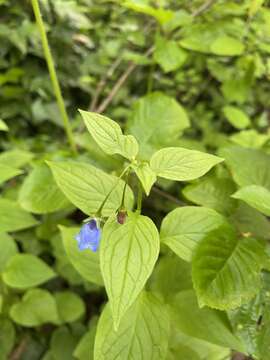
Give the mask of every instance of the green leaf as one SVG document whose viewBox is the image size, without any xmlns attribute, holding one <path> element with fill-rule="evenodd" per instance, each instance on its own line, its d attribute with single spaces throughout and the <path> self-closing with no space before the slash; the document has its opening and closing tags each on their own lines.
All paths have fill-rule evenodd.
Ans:
<svg viewBox="0 0 270 360">
<path fill-rule="evenodd" d="M 66 323 L 73 322 L 77 320 L 81 317 L 82 317 L 85 311 L 85 307 L 84 303 L 80 297 L 75 293 L 70 291 L 63 291 L 55 294 L 55 298 L 57 306 L 59 316 L 61 324 L 62 322 Z"/>
<path fill-rule="evenodd" d="M 183 194 L 187 199 L 195 204 L 211 208 L 221 213 L 229 215 L 232 213 L 236 206 L 236 201 L 230 197 L 236 189 L 234 182 L 229 178 L 217 178 L 212 176 L 210 177 L 206 177 L 202 179 L 198 182 L 188 185 L 182 190 Z"/>
<path fill-rule="evenodd" d="M 109 175 L 101 170 L 94 167 L 89 164 L 69 161 L 70 162 L 50 162 L 49 165 L 52 171 L 57 184 L 69 200 L 78 208 L 88 215 L 93 214 L 97 211 L 107 194 L 111 191 L 112 187 L 116 186 L 115 190 L 110 195 L 103 209 L 103 215 L 108 216 L 118 209 L 121 203 L 123 190 L 124 186 L 124 182 L 113 175 Z M 125 199 L 127 208 L 131 208 L 133 201 L 133 195 L 131 190 L 128 186 Z"/>
<path fill-rule="evenodd" d="M 216 156 L 194 150 L 190 150 L 178 147 L 168 147 L 160 150 L 153 155 L 150 161 L 150 166 L 156 175 L 164 178 L 179 181 L 187 181 L 192 180 L 198 178 L 202 176 L 206 173 L 214 166 L 219 163 L 223 161 L 223 159 Z"/>
<path fill-rule="evenodd" d="M 167 309 L 155 296 L 150 293 L 142 293 L 133 306 L 127 311 L 120 324 L 118 331 L 115 331 L 113 324 L 111 311 L 109 305 L 106 306 L 101 315 L 98 325 L 95 343 L 94 360 L 112 360 L 118 358 L 122 360 L 136 359 L 145 360 L 162 360 L 166 358 L 168 343 L 170 326 L 169 321 L 169 317 Z"/>
<path fill-rule="evenodd" d="M 238 146 L 234 146 L 221 149 L 220 153 L 225 159 L 225 163 L 229 168 L 232 174 L 233 178 L 238 185 L 242 187 L 250 185 L 259 185 L 268 188 L 270 191 L 270 155 L 267 154 L 260 150 L 243 148 Z"/>
<path fill-rule="evenodd" d="M 232 195 L 233 198 L 243 200 L 249 205 L 259 211 L 268 216 L 270 216 L 270 191 L 267 189 L 261 186 L 254 185 L 250 185 L 242 188 Z"/>
<path fill-rule="evenodd" d="M 232 309 L 251 299 L 259 291 L 261 284 L 261 277 L 260 272 L 264 263 L 265 255 L 262 245 L 255 238 L 238 238 L 235 230 L 227 225 L 221 227 L 211 233 L 200 242 L 197 247 L 192 262 L 192 274 L 193 282 L 198 298 L 200 306 L 208 305 L 208 306 L 223 310 L 228 309 Z"/>
<path fill-rule="evenodd" d="M 185 207 L 178 208 L 172 211 L 163 219 L 160 234 L 161 242 L 164 243 L 181 258 L 186 261 L 191 261 L 192 254 L 200 241 L 210 232 L 219 227 L 226 222 L 225 218 L 214 210 L 206 208 L 200 207 L 187 206 Z"/>
<path fill-rule="evenodd" d="M 15 329 L 12 323 L 9 319 L 3 318 L 0 317 L 0 350 L 1 348 L 0 359 L 2 360 L 6 360 L 12 349 L 15 342 L 15 340 L 16 334 Z"/>
<path fill-rule="evenodd" d="M 3 279 L 6 284 L 11 287 L 24 289 L 37 286 L 51 279 L 57 275 L 54 272 L 45 262 L 34 255 L 30 254 L 15 254 L 10 260 L 7 265 L 3 274 Z"/>
<path fill-rule="evenodd" d="M 211 44 L 210 49 L 211 47 L 211 52 L 215 54 L 215 55 L 228 56 L 238 56 L 244 53 L 245 48 L 242 42 L 241 42 L 237 39 L 230 36 L 224 35 L 219 37 Z"/>
<path fill-rule="evenodd" d="M 23 167 L 23 166 L 31 161 L 34 156 L 34 154 L 30 152 L 24 150 L 18 149 L 13 149 L 15 150 L 11 150 L 4 152 L 3 151 L 0 155 L 0 164 L 8 166 L 12 165 L 12 167 L 17 168 Z"/>
<path fill-rule="evenodd" d="M 104 152 L 111 155 L 115 154 L 119 154 L 125 157 L 130 160 L 135 159 L 139 149 L 138 144 L 134 136 L 130 135 L 123 135 L 121 128 L 116 122 L 104 116 L 97 113 L 89 112 L 84 111 L 80 110 L 80 114 L 81 114 L 84 120 L 86 126 L 88 130 L 93 138 Z"/>
<path fill-rule="evenodd" d="M 0 120 L 0 131 L 5 131 L 5 132 L 9 131 L 9 129 L 6 123 L 1 119 Z"/>
<path fill-rule="evenodd" d="M 140 154 L 143 159 L 148 159 L 156 149 L 159 149 L 164 146 L 168 146 L 178 139 L 183 130 L 189 127 L 190 123 L 187 115 L 184 109 L 175 99 L 158 92 L 154 92 L 140 99 L 136 102 L 129 122 L 128 123 L 128 131 L 136 137 L 140 145 Z"/>
<path fill-rule="evenodd" d="M 54 297 L 47 290 L 39 289 L 31 289 L 26 292 L 20 302 L 11 306 L 10 312 L 10 316 L 14 322 L 20 325 L 27 327 L 34 327 L 39 326 L 43 324 L 48 323 L 58 324 L 58 316 L 57 309 Z"/>
<path fill-rule="evenodd" d="M 180 47 L 176 41 L 172 40 L 168 40 L 162 37 L 157 37 L 154 55 L 154 60 L 163 68 L 164 72 L 168 72 L 176 70 L 182 66 L 185 62 L 187 58 L 187 52 L 180 48 Z"/>
<path fill-rule="evenodd" d="M 53 333 L 50 344 L 52 357 L 53 360 L 74 360 L 73 356 L 72 355 L 75 348 L 78 340 L 76 334 L 73 334 L 72 329 L 69 328 L 65 326 L 61 326 L 63 327 L 58 327 Z"/>
<path fill-rule="evenodd" d="M 173 17 L 174 13 L 173 11 L 161 8 L 156 8 L 151 6 L 145 2 L 146 3 L 135 1 L 137 0 L 125 0 L 121 5 L 138 12 L 149 15 L 155 18 L 161 25 L 165 24 L 170 21 Z"/>
<path fill-rule="evenodd" d="M 128 309 L 133 303 L 143 288 L 147 280 L 151 274 L 159 253 L 159 234 L 154 224 L 150 218 L 134 213 L 129 213 L 126 222 L 122 225 L 118 223 L 114 217 L 107 221 L 103 229 L 103 232 L 100 251 L 100 257 L 101 269 L 105 285 L 110 302 L 115 328 L 117 329 L 121 319 Z"/>
<path fill-rule="evenodd" d="M 159 260 L 149 281 L 148 285 L 151 291 L 160 293 L 167 302 L 174 295 L 180 291 L 186 290 L 192 288 L 191 269 L 191 265 L 174 254 L 170 252 L 168 255 L 162 256 Z"/>
<path fill-rule="evenodd" d="M 94 253 L 89 249 L 82 251 L 79 250 L 77 241 L 75 239 L 75 235 L 81 230 L 77 227 L 68 228 L 60 225 L 60 229 L 62 237 L 65 250 L 67 254 L 69 260 L 74 267 L 82 277 L 88 281 L 101 285 L 103 284 L 103 281 L 100 269 L 99 260 L 99 252 Z"/>
<path fill-rule="evenodd" d="M 0 272 L 2 272 L 10 258 L 18 252 L 17 246 L 15 241 L 14 241 L 12 237 L 11 238 L 8 234 L 2 233 L 0 235 L 0 250 L 1 248 L 0 255 Z"/>
<path fill-rule="evenodd" d="M 146 194 L 148 196 L 154 183 L 156 182 L 157 178 L 155 173 L 153 172 L 148 163 L 144 162 L 137 164 L 132 164 L 132 167 L 139 179 L 143 187 Z"/>
<path fill-rule="evenodd" d="M 49 168 L 44 164 L 35 167 L 25 179 L 20 189 L 19 196 L 19 202 L 22 207 L 28 211 L 39 214 L 44 214 L 57 211 L 66 208 L 69 204 L 69 202 L 58 187 L 55 182 L 51 172 Z"/>
<path fill-rule="evenodd" d="M 34 218 L 28 213 L 19 206 L 16 202 L 6 199 L 1 198 L 0 201 L 0 232 L 9 232 L 16 231 L 28 228 L 33 226 L 38 223 L 35 218 Z"/>
<path fill-rule="evenodd" d="M 266 0 L 250 0 L 249 11 L 249 17 L 253 17 L 260 9 L 263 5 L 265 1 Z"/>
<path fill-rule="evenodd" d="M 251 122 L 249 117 L 241 110 L 238 108 L 234 106 L 226 106 L 224 107 L 223 108 L 223 112 L 228 121 L 236 128 L 239 129 L 244 129 L 249 126 Z"/>
<path fill-rule="evenodd" d="M 0 164 L 0 184 L 18 175 L 22 174 L 22 171 L 18 169 L 8 166 Z"/>
<path fill-rule="evenodd" d="M 232 215 L 230 219 L 237 229 L 239 231 L 244 234 L 248 234 L 255 237 L 266 239 L 270 239 L 270 224 L 267 218 L 255 209 L 250 207 L 244 203 L 241 203 L 237 209 Z"/>
<path fill-rule="evenodd" d="M 73 355 L 76 359 L 83 360 L 93 360 L 94 358 L 94 345 L 96 333 L 97 323 L 96 318 L 92 318 L 90 324 L 90 330 L 83 335 L 76 347 L 73 353 Z"/>
<path fill-rule="evenodd" d="M 193 290 L 180 291 L 170 302 L 171 316 L 171 320 L 177 329 L 187 335 L 224 347 L 232 348 L 239 351 L 244 351 L 244 347 L 240 340 L 232 332 L 230 324 L 226 314 L 216 310 L 205 307 L 203 308 L 199 308 L 196 296 Z"/>
<path fill-rule="evenodd" d="M 243 147 L 252 148 L 258 149 L 263 147 L 268 140 L 269 142 L 269 135 L 265 134 L 258 133 L 256 130 L 245 130 L 238 132 L 230 136 L 230 140 L 237 145 L 239 145 Z"/>
</svg>

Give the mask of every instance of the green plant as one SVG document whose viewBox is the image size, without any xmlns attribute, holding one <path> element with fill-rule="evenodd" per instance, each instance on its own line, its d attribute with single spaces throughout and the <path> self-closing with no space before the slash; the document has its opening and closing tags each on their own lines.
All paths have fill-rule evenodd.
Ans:
<svg viewBox="0 0 270 360">
<path fill-rule="evenodd" d="M 173 1 L 39 0 L 43 16 L 42 35 L 45 27 L 51 51 L 45 55 L 30 2 L 0 0 L 1 21 L 0 100 L 0 247 L 0 359 L 54 360 L 71 359 L 166 359 L 223 360 L 238 356 L 260 360 L 269 359 L 269 251 L 270 177 L 268 116 L 269 92 L 269 7 L 266 1 L 184 1 L 179 4 Z M 62 93 L 69 120 L 68 131 L 76 143 L 77 153 L 70 146 L 70 137 L 64 138 L 65 131 L 47 68 L 53 56 Z"/>
</svg>

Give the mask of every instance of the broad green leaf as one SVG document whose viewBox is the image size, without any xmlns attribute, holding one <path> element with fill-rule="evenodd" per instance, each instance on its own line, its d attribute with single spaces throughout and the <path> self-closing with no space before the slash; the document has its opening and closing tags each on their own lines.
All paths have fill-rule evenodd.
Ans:
<svg viewBox="0 0 270 360">
<path fill-rule="evenodd" d="M 11 150 L 4 152 L 3 151 L 0 155 L 0 164 L 17 168 L 19 168 L 30 162 L 34 156 L 34 154 L 30 152 L 24 150 L 18 149 L 13 149 L 15 150 Z"/>
<path fill-rule="evenodd" d="M 211 307 L 223 310 L 236 308 L 256 295 L 261 286 L 261 271 L 265 258 L 263 247 L 255 238 L 239 238 L 233 228 L 228 226 L 223 226 L 206 236 L 198 245 L 195 251 L 192 261 L 192 274 L 193 282 L 198 298 L 200 306 L 207 305 Z"/>
<path fill-rule="evenodd" d="M 111 155 L 115 154 L 119 154 L 125 157 L 130 160 L 135 159 L 139 149 L 138 144 L 134 136 L 130 135 L 123 135 L 121 128 L 116 122 L 104 116 L 97 113 L 89 112 L 84 111 L 80 110 L 80 114 L 81 114 L 84 120 L 86 126 L 88 130 L 93 138 L 104 152 Z"/>
<path fill-rule="evenodd" d="M 149 281 L 148 286 L 152 291 L 160 293 L 163 297 L 166 302 L 173 296 L 180 291 L 186 290 L 192 288 L 191 269 L 191 265 L 174 254 L 170 252 L 168 255 L 162 256 L 159 260 Z"/>
<path fill-rule="evenodd" d="M 16 336 L 16 332 L 14 327 L 12 323 L 9 319 L 0 317 L 0 350 L 1 348 L 0 359 L 2 360 L 6 360 L 12 349 L 15 342 Z"/>
<path fill-rule="evenodd" d="M 111 311 L 109 305 L 106 306 L 101 315 L 98 325 L 95 343 L 94 360 L 111 360 L 116 359 L 127 360 L 131 359 L 150 360 L 162 360 L 166 358 L 169 336 L 170 325 L 169 322 L 169 315 L 166 307 L 155 296 L 150 293 L 142 293 L 135 303 L 126 313 L 120 322 L 119 329 L 115 330 L 113 324 Z"/>
<path fill-rule="evenodd" d="M 6 123 L 1 119 L 0 120 L 0 131 L 5 131 L 5 132 L 9 131 L 9 129 Z"/>
<path fill-rule="evenodd" d="M 258 149 L 263 147 L 266 142 L 270 139 L 269 135 L 265 134 L 258 133 L 256 130 L 245 130 L 238 132 L 230 136 L 230 140 L 237 145 L 239 145 L 243 147 L 252 148 Z"/>
<path fill-rule="evenodd" d="M 82 337 L 76 347 L 73 353 L 73 355 L 76 359 L 81 360 L 93 360 L 94 358 L 94 346 L 96 333 L 97 325 L 97 317 L 92 317 L 92 318 L 89 325 L 89 331 L 86 332 Z"/>
<path fill-rule="evenodd" d="M 235 333 L 242 340 L 245 345 L 246 352 L 255 356 L 253 357 L 261 359 L 261 356 L 259 354 L 259 347 L 260 338 L 263 332 L 263 327 L 265 326 L 269 328 L 269 320 L 267 320 L 267 314 L 269 307 L 270 303 L 269 292 L 269 286 L 264 282 L 262 290 L 251 301 L 246 304 L 229 312 L 229 318 Z"/>
<path fill-rule="evenodd" d="M 74 267 L 82 277 L 88 281 L 101 285 L 103 284 L 103 281 L 100 269 L 99 260 L 99 252 L 95 253 L 88 249 L 81 251 L 78 248 L 78 244 L 75 239 L 75 235 L 81 230 L 77 227 L 73 227 L 69 228 L 62 226 L 60 226 L 64 247 L 69 260 Z"/>
<path fill-rule="evenodd" d="M 210 47 L 213 42 L 218 36 L 218 26 L 214 27 L 214 24 L 204 23 L 202 24 L 196 24 L 185 27 L 181 37 L 180 44 L 183 48 L 194 51 L 202 52 L 203 53 L 208 53 L 212 51 Z"/>
<path fill-rule="evenodd" d="M 25 179 L 20 189 L 19 196 L 19 202 L 22 207 L 28 211 L 34 213 L 40 214 L 44 214 L 57 211 L 67 207 L 69 204 L 69 202 L 57 185 L 49 168 L 44 164 L 35 167 Z"/>
<path fill-rule="evenodd" d="M 186 186 L 182 191 L 184 195 L 187 199 L 195 204 L 211 208 L 219 212 L 224 214 L 231 215 L 236 206 L 236 201 L 230 197 L 236 189 L 234 182 L 229 178 L 217 178 L 212 176 L 201 179 L 197 182 Z"/>
<path fill-rule="evenodd" d="M 239 199 L 244 201 L 249 205 L 257 210 L 261 212 L 265 215 L 270 216 L 270 191 L 267 189 L 261 186 L 255 185 L 251 185 L 242 188 L 232 195 L 233 198 Z"/>
<path fill-rule="evenodd" d="M 200 207 L 187 206 L 185 207 L 178 208 L 172 211 L 163 219 L 160 234 L 161 242 L 164 243 L 181 258 L 186 261 L 191 261 L 192 255 L 199 242 L 210 232 L 219 227 L 226 222 L 224 217 L 212 209 Z"/>
<path fill-rule="evenodd" d="M 48 323 L 58 324 L 59 321 L 56 304 L 54 297 L 47 290 L 39 289 L 31 289 L 26 292 L 20 302 L 11 306 L 10 312 L 10 316 L 14 322 L 20 325 L 27 327 L 34 327 L 39 326 L 43 324 Z"/>
<path fill-rule="evenodd" d="M 176 41 L 172 40 L 168 40 L 161 37 L 157 37 L 154 55 L 154 59 L 162 68 L 166 72 L 174 71 L 180 67 L 184 64 L 187 58 L 187 52 L 180 48 L 180 47 Z"/>
<path fill-rule="evenodd" d="M 230 105 L 223 107 L 223 112 L 228 121 L 236 128 L 239 129 L 244 129 L 250 125 L 250 119 L 243 111 L 238 108 L 234 106 L 228 106 Z"/>
<path fill-rule="evenodd" d="M 150 218 L 134 213 L 129 213 L 126 222 L 122 225 L 118 223 L 114 217 L 108 220 L 104 226 L 103 231 L 100 252 L 100 259 L 101 269 L 106 289 L 109 299 L 115 328 L 117 329 L 121 319 L 128 309 L 133 303 L 143 288 L 147 280 L 151 274 L 159 253 L 159 234 L 154 224 Z"/>
<path fill-rule="evenodd" d="M 108 216 L 118 209 L 121 203 L 123 190 L 124 186 L 124 182 L 113 175 L 109 175 L 101 170 L 94 167 L 89 164 L 69 161 L 67 162 L 50 162 L 49 165 L 52 171 L 57 184 L 69 200 L 78 208 L 88 215 L 93 214 L 96 212 L 107 195 L 114 186 L 115 188 L 109 197 L 103 209 L 103 215 Z M 128 186 L 125 199 L 127 208 L 131 208 L 133 201 L 133 194 Z"/>
<path fill-rule="evenodd" d="M 0 164 L 0 184 L 18 175 L 22 174 L 22 171 L 18 169 L 8 166 Z"/>
<path fill-rule="evenodd" d="M 149 158 L 155 150 L 170 145 L 179 138 L 183 130 L 190 126 L 189 119 L 183 107 L 174 99 L 162 93 L 154 92 L 140 99 L 136 102 L 129 122 L 128 123 L 128 131 L 136 137 L 140 145 L 140 154 L 143 159 L 149 159 Z"/>
<path fill-rule="evenodd" d="M 187 181 L 192 180 L 198 178 L 202 176 L 206 173 L 214 166 L 219 163 L 223 161 L 223 159 L 213 155 L 193 150 L 190 150 L 178 147 L 169 147 L 160 150 L 153 155 L 150 161 L 150 166 L 157 176 L 173 180 L 180 181 Z"/>
<path fill-rule="evenodd" d="M 173 11 L 161 8 L 156 8 L 151 6 L 146 2 L 139 2 L 135 0 L 125 0 L 125 1 L 121 3 L 121 5 L 138 12 L 146 14 L 151 16 L 155 18 L 161 25 L 165 24 L 170 21 L 173 17 L 174 13 Z"/>
<path fill-rule="evenodd" d="M 22 289 L 24 289 L 37 286 L 51 279 L 56 276 L 55 272 L 42 260 L 36 256 L 31 254 L 15 254 L 10 260 L 7 265 L 3 274 L 3 279 L 6 284 L 11 287 Z"/>
<path fill-rule="evenodd" d="M 242 202 L 237 209 L 232 215 L 230 219 L 237 229 L 243 234 L 265 239 L 270 239 L 270 223 L 266 217 L 259 212 L 253 208 L 249 206 Z"/>
<path fill-rule="evenodd" d="M 18 252 L 17 244 L 16 243 L 13 239 L 12 237 L 7 234 L 3 233 L 1 233 L 0 236 L 0 250 L 1 248 L 0 255 L 0 272 L 2 272 L 10 258 Z"/>
<path fill-rule="evenodd" d="M 202 340 L 197 337 L 193 337 L 188 335 L 183 332 L 174 324 L 172 322 L 173 322 L 171 318 L 171 333 L 168 352 L 166 360 L 180 360 L 183 352 L 184 356 L 186 354 L 191 357 L 183 358 L 190 360 L 225 360 L 229 360 L 230 349 L 219 346 L 204 340 Z M 207 328 L 209 325 L 207 323 Z"/>
<path fill-rule="evenodd" d="M 132 164 L 132 167 L 139 179 L 145 191 L 146 195 L 150 195 L 149 194 L 153 185 L 156 181 L 157 179 L 156 175 L 150 167 L 148 163 L 144 162 L 137 164 Z"/>
<path fill-rule="evenodd" d="M 0 232 L 11 232 L 20 230 L 34 226 L 38 223 L 31 215 L 20 207 L 16 202 L 6 199 L 1 198 L 0 201 Z"/>
<path fill-rule="evenodd" d="M 244 351 L 244 347 L 240 340 L 232 332 L 229 321 L 225 313 L 207 307 L 199 308 L 194 290 L 179 291 L 170 302 L 171 316 L 171 320 L 175 327 L 187 335 L 224 347 L 232 348 L 239 351 Z"/>
<path fill-rule="evenodd" d="M 211 48 L 211 52 L 215 54 L 215 55 L 228 56 L 236 56 L 240 55 L 244 52 L 245 48 L 243 43 L 237 39 L 230 36 L 224 35 L 223 35 L 214 40 L 210 47 Z"/>
<path fill-rule="evenodd" d="M 83 301 L 76 293 L 69 291 L 61 291 L 63 292 L 58 292 L 55 294 L 55 298 L 57 306 L 60 322 L 67 322 L 65 323 L 73 322 L 79 319 L 84 314 L 85 310 L 85 306 Z"/>
<path fill-rule="evenodd" d="M 232 174 L 233 178 L 238 185 L 242 187 L 250 185 L 258 185 L 266 187 L 270 190 L 270 155 L 267 154 L 260 150 L 244 148 L 236 146 L 222 148 L 220 152 L 225 159 L 225 163 L 229 168 Z"/>
<path fill-rule="evenodd" d="M 68 328 L 67 326 L 61 326 L 56 329 L 53 333 L 50 343 L 51 352 L 52 356 L 52 360 L 74 360 L 74 357 L 72 356 L 73 352 L 74 351 L 78 341 L 78 334 L 73 333 L 72 328 Z"/>
</svg>

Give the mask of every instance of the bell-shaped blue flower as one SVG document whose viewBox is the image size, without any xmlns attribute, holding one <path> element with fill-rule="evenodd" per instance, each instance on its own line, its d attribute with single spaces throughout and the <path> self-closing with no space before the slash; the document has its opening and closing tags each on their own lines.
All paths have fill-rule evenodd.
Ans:
<svg viewBox="0 0 270 360">
<path fill-rule="evenodd" d="M 90 249 L 95 252 L 98 250 L 100 240 L 101 236 L 101 230 L 98 225 L 97 220 L 93 219 L 91 221 L 87 223 L 82 226 L 80 231 L 75 237 L 78 242 L 78 246 L 80 250 Z"/>
</svg>

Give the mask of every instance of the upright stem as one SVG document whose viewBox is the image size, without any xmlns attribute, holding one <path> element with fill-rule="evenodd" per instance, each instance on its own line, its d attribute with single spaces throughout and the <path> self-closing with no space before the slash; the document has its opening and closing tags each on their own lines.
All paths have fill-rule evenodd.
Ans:
<svg viewBox="0 0 270 360">
<path fill-rule="evenodd" d="M 138 187 L 137 202 L 137 212 L 140 213 L 141 213 L 142 203 L 143 190 L 142 189 L 141 183 L 138 180 Z"/>
<path fill-rule="evenodd" d="M 73 136 L 67 112 L 65 106 L 59 83 L 56 72 L 54 62 L 49 45 L 45 28 L 42 18 L 41 14 L 38 0 L 31 0 L 32 6 L 38 27 L 40 34 L 43 48 L 45 57 L 47 64 L 51 80 L 55 95 L 61 115 L 63 122 L 66 134 L 71 148 L 74 153 L 76 153 L 76 145 Z"/>
<path fill-rule="evenodd" d="M 116 183 L 114 185 L 105 197 L 99 208 L 96 213 L 96 216 L 101 216 L 102 214 L 102 210 L 109 197 L 114 190 L 117 186 L 118 185 L 121 178 L 123 177 L 127 170 L 129 170 L 130 166 L 129 164 L 123 171 L 120 175 L 116 181 Z"/>
</svg>

